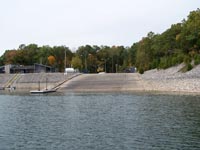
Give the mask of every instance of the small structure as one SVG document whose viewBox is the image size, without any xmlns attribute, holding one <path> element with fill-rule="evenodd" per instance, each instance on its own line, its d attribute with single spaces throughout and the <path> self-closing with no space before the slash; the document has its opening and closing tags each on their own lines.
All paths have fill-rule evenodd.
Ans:
<svg viewBox="0 0 200 150">
<path fill-rule="evenodd" d="M 65 68 L 65 70 L 64 74 L 67 75 L 69 73 L 75 73 L 79 71 L 77 70 L 76 70 L 73 68 Z"/>
<path fill-rule="evenodd" d="M 75 71 L 75 69 L 73 68 L 65 68 L 65 72 L 74 73 Z"/>
</svg>

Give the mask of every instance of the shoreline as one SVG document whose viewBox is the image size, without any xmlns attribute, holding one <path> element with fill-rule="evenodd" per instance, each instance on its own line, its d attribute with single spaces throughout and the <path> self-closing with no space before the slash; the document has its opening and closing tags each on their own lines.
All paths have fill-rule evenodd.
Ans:
<svg viewBox="0 0 200 150">
<path fill-rule="evenodd" d="M 178 72 L 185 64 L 181 64 L 164 70 L 159 70 L 155 69 L 147 71 L 143 74 L 135 73 L 130 73 L 128 74 L 124 73 L 108 74 L 110 73 L 104 74 L 78 74 L 67 77 L 60 74 L 53 74 L 39 75 L 46 77 L 45 75 L 52 76 L 52 82 L 48 82 L 48 89 L 53 88 L 58 86 L 58 93 L 123 93 L 146 94 L 179 95 L 200 95 L 200 65 L 197 66 L 190 71 L 185 73 Z M 30 90 L 34 90 L 38 89 L 38 84 L 35 78 L 39 74 L 31 74 L 27 75 L 23 75 L 12 85 L 17 85 L 14 93 L 20 92 L 24 92 L 26 93 L 30 91 Z M 30 78 L 31 75 L 33 80 L 34 78 L 34 82 L 23 83 L 25 79 Z M 0 93 L 9 93 L 9 91 L 14 92 L 11 90 L 7 89 L 5 90 L 0 90 Z M 43 82 L 41 85 L 41 90 L 47 85 Z M 21 82 L 19 82 L 22 77 L 24 78 Z M 58 77 L 55 79 L 53 81 L 53 77 Z M 45 81 L 46 78 L 42 79 Z"/>
<path fill-rule="evenodd" d="M 181 73 L 180 70 L 184 65 L 185 64 L 181 64 L 177 66 L 176 66 L 163 70 L 164 69 L 160 70 L 155 69 L 153 70 L 147 71 L 142 75 L 141 76 L 141 80 L 143 80 L 145 89 L 147 91 L 170 92 L 183 93 L 183 94 L 186 93 L 198 95 L 200 95 L 200 65 L 197 66 L 193 69 L 192 70 L 185 73 Z"/>
<path fill-rule="evenodd" d="M 31 94 L 30 91 L 23 89 L 17 89 L 15 90 L 2 90 L 0 91 L 0 95 L 4 94 L 7 95 L 58 95 L 79 94 L 122 94 L 139 95 L 163 95 L 180 96 L 200 96 L 200 93 L 198 92 L 194 92 L 172 91 L 164 91 L 144 90 L 137 90 L 139 91 L 133 90 L 120 91 L 115 90 L 111 90 L 107 91 L 103 90 L 92 90 L 94 91 L 88 90 L 81 90 L 71 91 L 59 90 L 55 92 L 51 93 L 37 94 Z"/>
</svg>

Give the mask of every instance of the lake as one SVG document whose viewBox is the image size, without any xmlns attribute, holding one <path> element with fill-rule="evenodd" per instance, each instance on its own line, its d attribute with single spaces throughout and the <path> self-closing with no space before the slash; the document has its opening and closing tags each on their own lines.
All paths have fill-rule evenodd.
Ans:
<svg viewBox="0 0 200 150">
<path fill-rule="evenodd" d="M 195 150 L 200 149 L 200 96 L 188 96 L 155 94 L 111 93 L 57 93 L 45 95 L 38 95 L 22 94 L 13 93 L 9 94 L 1 93 L 0 96 L 0 149 L 5 150 L 15 149 L 24 150 L 34 149 L 63 150 L 122 150 L 145 149 L 176 149 Z"/>
</svg>

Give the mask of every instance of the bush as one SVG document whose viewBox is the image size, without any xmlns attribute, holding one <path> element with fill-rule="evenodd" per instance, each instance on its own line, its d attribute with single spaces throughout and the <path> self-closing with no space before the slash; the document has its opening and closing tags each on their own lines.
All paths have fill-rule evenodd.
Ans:
<svg viewBox="0 0 200 150">
<path fill-rule="evenodd" d="M 172 64 L 173 66 L 181 63 L 180 61 L 179 63 L 178 57 L 173 57 L 172 60 Z"/>
<path fill-rule="evenodd" d="M 189 63 L 188 65 L 187 63 L 187 71 L 188 71 L 192 70 L 193 66 Z"/>
<path fill-rule="evenodd" d="M 194 64 L 196 65 L 200 64 L 200 55 L 196 55 L 194 58 Z"/>
<path fill-rule="evenodd" d="M 191 60 L 191 58 L 190 57 L 186 55 L 184 58 L 184 62 L 187 64 L 190 64 Z"/>
<path fill-rule="evenodd" d="M 162 57 L 164 58 L 161 58 L 159 66 L 160 69 L 166 69 L 170 66 L 170 62 L 167 57 Z"/>
<path fill-rule="evenodd" d="M 144 73 L 144 69 L 143 68 L 139 68 L 139 73 L 142 74 Z"/>
<path fill-rule="evenodd" d="M 177 60 L 179 64 L 183 62 L 184 60 L 184 54 L 180 54 L 177 56 Z"/>
<path fill-rule="evenodd" d="M 150 69 L 154 69 L 158 67 L 159 61 L 160 60 L 154 59 L 150 65 Z"/>
<path fill-rule="evenodd" d="M 184 73 L 188 71 L 192 70 L 193 66 L 189 63 L 185 65 L 180 71 Z"/>
</svg>

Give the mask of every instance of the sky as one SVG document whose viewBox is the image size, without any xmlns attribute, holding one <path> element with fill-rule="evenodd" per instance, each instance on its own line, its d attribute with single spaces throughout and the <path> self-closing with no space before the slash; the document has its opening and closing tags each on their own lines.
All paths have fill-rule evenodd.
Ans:
<svg viewBox="0 0 200 150">
<path fill-rule="evenodd" d="M 64 45 L 75 51 L 80 46 L 89 44 L 90 45 L 106 45 L 110 46 L 117 45 L 130 46 L 134 43 L 140 41 L 142 37 L 146 36 L 148 32 L 152 31 L 155 33 L 161 33 L 168 29 L 172 25 L 180 22 L 189 15 L 189 12 L 195 10 L 200 7 L 200 0 L 0 0 L 0 56 L 6 51 L 4 50 L 17 49 L 21 43 L 26 45 L 34 43 L 40 46 L 46 45 L 53 46 L 59 46 Z"/>
</svg>

